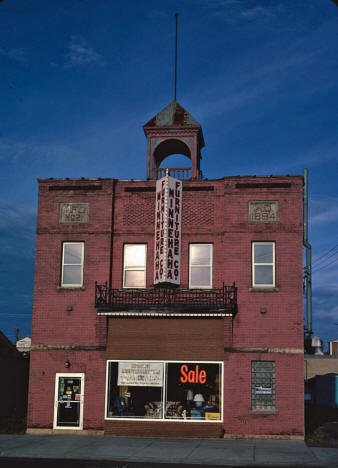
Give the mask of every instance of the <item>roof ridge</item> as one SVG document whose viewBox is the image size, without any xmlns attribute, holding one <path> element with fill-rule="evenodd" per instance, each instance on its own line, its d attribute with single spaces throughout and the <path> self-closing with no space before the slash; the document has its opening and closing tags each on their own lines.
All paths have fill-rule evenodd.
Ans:
<svg viewBox="0 0 338 468">
<path fill-rule="evenodd" d="M 143 127 L 196 127 L 201 128 L 201 124 L 175 99 L 164 108 L 145 124 Z"/>
</svg>

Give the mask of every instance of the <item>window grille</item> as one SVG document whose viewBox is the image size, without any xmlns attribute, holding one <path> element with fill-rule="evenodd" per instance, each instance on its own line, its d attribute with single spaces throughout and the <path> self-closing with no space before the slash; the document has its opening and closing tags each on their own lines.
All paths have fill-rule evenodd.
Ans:
<svg viewBox="0 0 338 468">
<path fill-rule="evenodd" d="M 275 361 L 252 361 L 252 409 L 257 410 L 275 410 Z"/>
</svg>

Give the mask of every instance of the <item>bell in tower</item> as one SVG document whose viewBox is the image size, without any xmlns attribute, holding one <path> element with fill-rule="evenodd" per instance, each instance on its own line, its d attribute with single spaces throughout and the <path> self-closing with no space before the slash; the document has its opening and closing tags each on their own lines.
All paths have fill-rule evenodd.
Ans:
<svg viewBox="0 0 338 468">
<path fill-rule="evenodd" d="M 202 159 L 201 150 L 204 146 L 204 140 L 201 126 L 175 99 L 147 123 L 143 127 L 148 142 L 147 163 L 147 180 L 156 180 L 162 178 L 165 174 L 167 169 L 170 176 L 180 179 L 201 180 L 200 160 Z M 162 161 L 169 156 L 176 154 L 184 155 L 190 159 L 190 167 L 184 168 L 176 168 L 164 167 L 160 168 Z"/>
</svg>

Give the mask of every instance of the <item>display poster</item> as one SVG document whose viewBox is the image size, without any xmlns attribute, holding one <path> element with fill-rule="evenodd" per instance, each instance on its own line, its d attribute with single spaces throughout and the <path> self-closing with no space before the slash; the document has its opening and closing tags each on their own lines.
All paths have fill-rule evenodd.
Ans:
<svg viewBox="0 0 338 468">
<path fill-rule="evenodd" d="M 182 181 L 171 177 L 167 175 L 156 182 L 155 228 L 154 271 L 154 284 L 167 283 L 180 284 L 181 241 L 181 224 L 182 202 Z"/>
<path fill-rule="evenodd" d="M 261 385 L 262 386 L 256 386 L 255 391 L 256 394 L 262 394 L 271 395 L 272 393 L 272 387 L 268 386 L 265 386 L 265 387 Z"/>
<path fill-rule="evenodd" d="M 117 386 L 152 386 L 163 387 L 163 363 L 145 362 L 118 362 L 118 379 Z"/>
<path fill-rule="evenodd" d="M 81 379 L 75 378 L 59 378 L 59 401 L 62 400 L 71 400 L 73 401 L 77 399 L 76 396 L 80 397 L 78 399 L 80 399 L 81 391 Z"/>
</svg>

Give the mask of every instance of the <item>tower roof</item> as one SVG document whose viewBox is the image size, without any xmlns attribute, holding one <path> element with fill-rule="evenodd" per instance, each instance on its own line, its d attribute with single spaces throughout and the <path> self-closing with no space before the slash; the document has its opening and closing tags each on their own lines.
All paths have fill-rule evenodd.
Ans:
<svg viewBox="0 0 338 468">
<path fill-rule="evenodd" d="M 180 154 L 187 156 L 191 161 L 191 168 L 185 168 L 189 173 L 188 178 L 195 180 L 201 179 L 200 162 L 202 157 L 201 150 L 205 144 L 201 125 L 180 105 L 175 98 L 171 103 L 157 114 L 143 126 L 144 132 L 148 141 L 147 168 L 147 179 L 156 179 L 160 178 L 163 171 L 160 165 L 164 159 L 171 155 Z M 171 168 L 171 176 L 180 168 Z"/>
<path fill-rule="evenodd" d="M 148 122 L 144 126 L 144 128 L 147 127 L 197 127 L 201 128 L 201 126 L 192 116 L 189 112 L 184 109 L 175 99 L 172 102 L 157 114 Z"/>
</svg>

